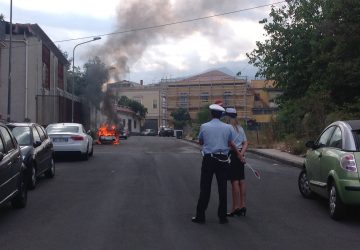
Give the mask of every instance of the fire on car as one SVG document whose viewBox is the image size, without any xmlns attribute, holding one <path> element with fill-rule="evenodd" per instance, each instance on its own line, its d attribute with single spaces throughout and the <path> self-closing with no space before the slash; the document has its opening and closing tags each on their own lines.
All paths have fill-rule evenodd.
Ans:
<svg viewBox="0 0 360 250">
<path fill-rule="evenodd" d="M 119 136 L 115 125 L 104 124 L 100 126 L 100 127 L 98 130 L 98 137 L 97 144 L 112 144 L 116 145 L 120 143 Z"/>
</svg>

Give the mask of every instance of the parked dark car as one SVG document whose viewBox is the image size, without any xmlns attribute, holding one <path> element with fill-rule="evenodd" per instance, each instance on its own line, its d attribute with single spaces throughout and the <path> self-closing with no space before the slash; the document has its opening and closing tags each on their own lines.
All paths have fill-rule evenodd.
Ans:
<svg viewBox="0 0 360 250">
<path fill-rule="evenodd" d="M 0 123 L 0 204 L 4 204 L 6 202 L 11 201 L 12 206 L 15 208 L 22 208 L 26 206 L 27 200 L 26 177 L 25 172 L 26 168 L 22 161 L 20 148 L 15 138 L 9 129 L 4 124 Z"/>
<path fill-rule="evenodd" d="M 165 136 L 167 137 L 174 136 L 174 130 L 170 128 L 164 127 L 162 127 L 159 132 L 159 136 Z"/>
<path fill-rule="evenodd" d="M 53 144 L 51 140 L 43 127 L 35 123 L 10 123 L 6 125 L 10 128 L 10 129 L 16 138 L 21 149 L 22 157 L 23 161 L 26 165 L 28 182 L 28 188 L 33 190 L 36 186 L 38 177 L 43 174 L 49 178 L 53 178 L 55 174 L 55 165 L 53 155 Z"/>
<path fill-rule="evenodd" d="M 129 135 L 129 131 L 126 129 L 124 129 L 120 131 L 119 136 L 120 139 L 125 139 L 126 141 Z"/>
</svg>

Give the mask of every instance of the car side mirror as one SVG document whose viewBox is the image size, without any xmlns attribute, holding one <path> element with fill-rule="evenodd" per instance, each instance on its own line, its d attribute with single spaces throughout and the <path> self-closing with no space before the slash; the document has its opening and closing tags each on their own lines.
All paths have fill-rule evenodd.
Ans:
<svg viewBox="0 0 360 250">
<path fill-rule="evenodd" d="M 307 142 L 306 142 L 305 146 L 312 149 L 316 149 L 316 145 L 314 141 L 309 141 Z"/>
<path fill-rule="evenodd" d="M 35 148 L 41 145 L 41 141 L 35 141 L 33 144 L 34 149 Z"/>
<path fill-rule="evenodd" d="M 1 151 L 0 154 L 0 162 L 4 157 L 4 155 Z"/>
</svg>

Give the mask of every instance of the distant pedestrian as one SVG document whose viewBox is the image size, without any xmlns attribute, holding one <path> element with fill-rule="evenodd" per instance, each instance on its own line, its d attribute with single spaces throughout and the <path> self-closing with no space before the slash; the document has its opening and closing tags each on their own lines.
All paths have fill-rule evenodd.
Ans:
<svg viewBox="0 0 360 250">
<path fill-rule="evenodd" d="M 233 150 L 230 151 L 230 157 L 231 161 L 229 171 L 229 178 L 231 182 L 232 186 L 232 211 L 226 215 L 231 217 L 235 215 L 242 216 L 246 216 L 246 194 L 245 175 L 244 171 L 245 159 L 245 155 L 248 145 L 247 139 L 244 130 L 238 121 L 237 117 L 237 113 L 235 108 L 226 108 L 226 114 L 229 118 L 229 122 L 232 126 L 237 134 L 234 140 L 236 147 L 235 151 Z"/>
<path fill-rule="evenodd" d="M 192 218 L 192 222 L 197 223 L 205 223 L 205 214 L 210 198 L 213 175 L 215 174 L 217 180 L 219 200 L 218 212 L 217 212 L 220 224 L 228 223 L 228 219 L 226 218 L 227 206 L 227 169 L 229 165 L 228 158 L 229 147 L 233 148 L 233 150 L 236 150 L 236 146 L 233 141 L 236 135 L 234 130 L 231 125 L 226 124 L 219 120 L 225 111 L 225 109 L 219 105 L 213 104 L 209 106 L 212 118 L 212 121 L 202 124 L 200 128 L 199 139 L 199 144 L 203 146 L 202 149 L 203 156 L 201 172 L 200 187 L 200 193 L 197 205 L 196 216 Z"/>
</svg>

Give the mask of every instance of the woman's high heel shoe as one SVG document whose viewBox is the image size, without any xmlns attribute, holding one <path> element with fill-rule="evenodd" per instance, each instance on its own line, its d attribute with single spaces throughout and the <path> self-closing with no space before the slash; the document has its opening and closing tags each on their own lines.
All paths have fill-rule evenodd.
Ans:
<svg viewBox="0 0 360 250">
<path fill-rule="evenodd" d="M 240 210 L 242 209 L 238 208 L 233 211 L 229 213 L 227 213 L 228 218 L 229 217 L 233 217 L 234 215 L 238 215 L 239 217 Z"/>
<path fill-rule="evenodd" d="M 241 216 L 246 216 L 246 207 L 242 207 L 242 208 L 235 210 L 234 213 L 236 210 L 236 215 Z"/>
</svg>

